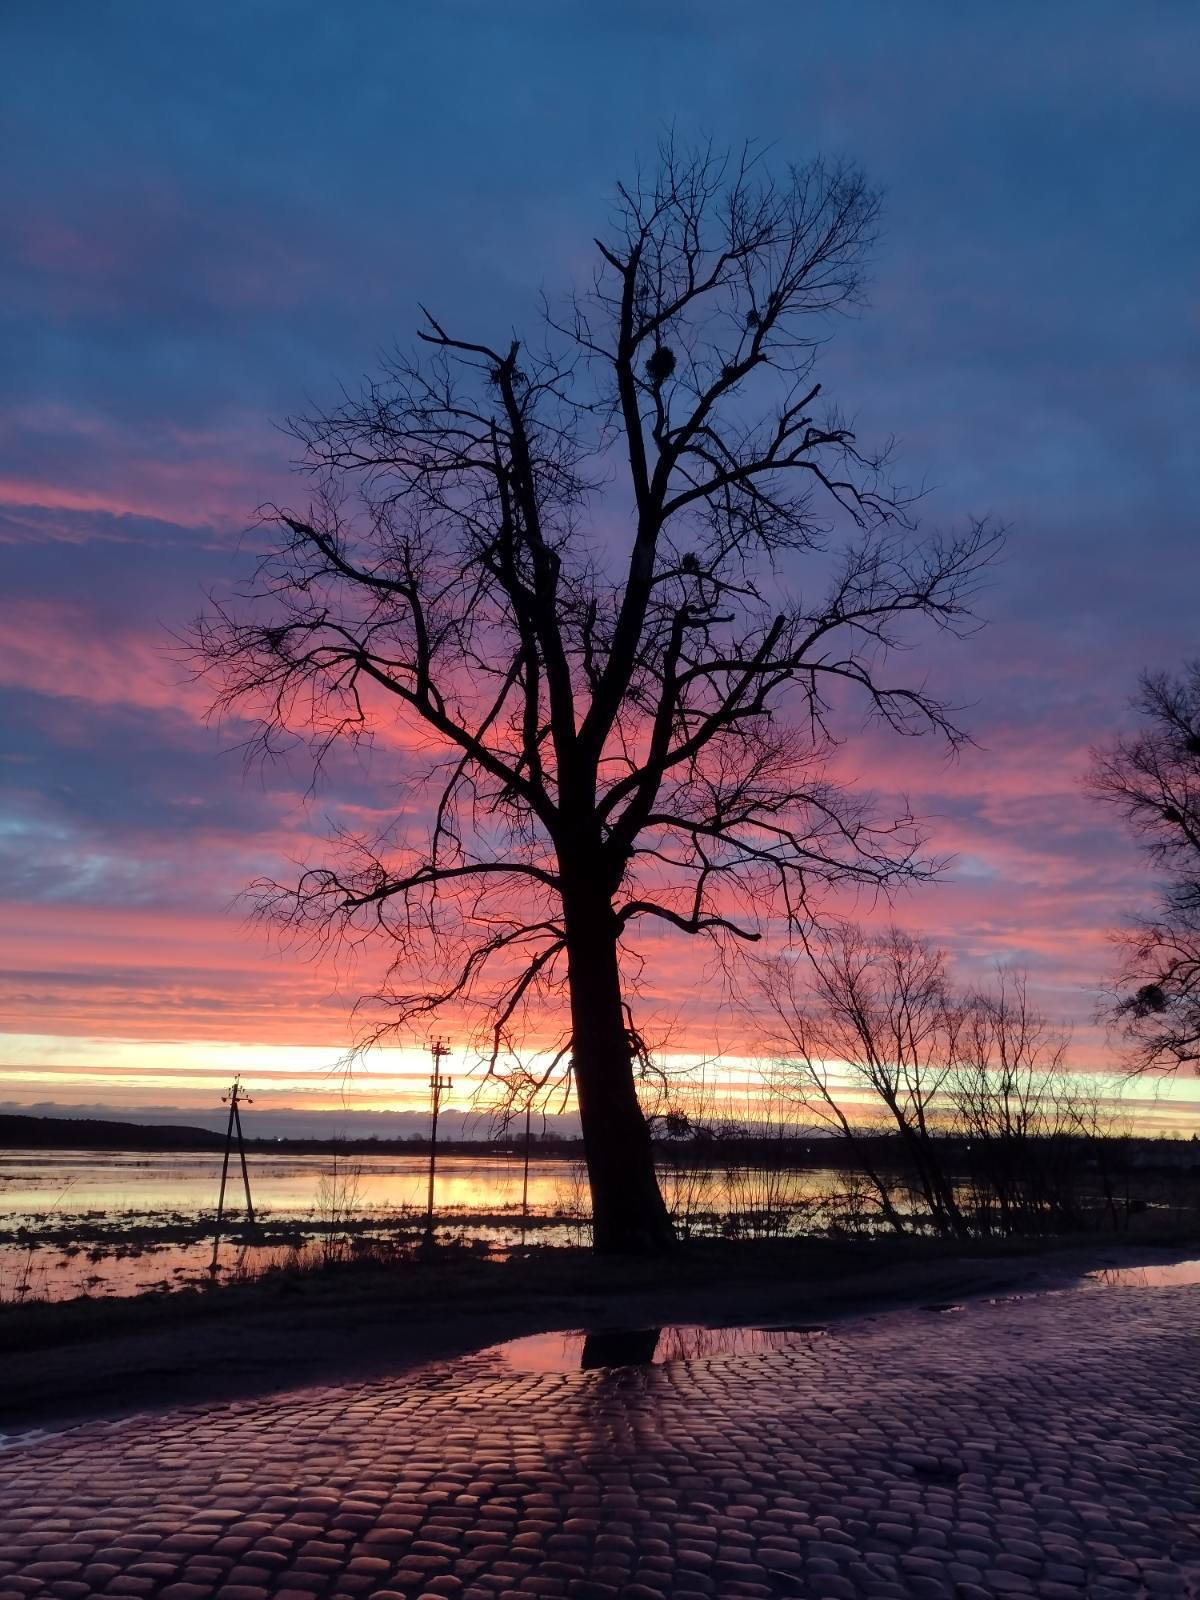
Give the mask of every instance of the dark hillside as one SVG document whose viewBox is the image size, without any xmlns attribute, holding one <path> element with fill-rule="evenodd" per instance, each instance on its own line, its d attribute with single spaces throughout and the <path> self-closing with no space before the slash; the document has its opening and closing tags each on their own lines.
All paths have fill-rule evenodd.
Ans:
<svg viewBox="0 0 1200 1600">
<path fill-rule="evenodd" d="M 0 1148 L 153 1151 L 221 1151 L 224 1136 L 204 1129 L 181 1125 L 149 1125 L 89 1118 L 40 1117 L 16 1114 L 0 1114 Z"/>
</svg>

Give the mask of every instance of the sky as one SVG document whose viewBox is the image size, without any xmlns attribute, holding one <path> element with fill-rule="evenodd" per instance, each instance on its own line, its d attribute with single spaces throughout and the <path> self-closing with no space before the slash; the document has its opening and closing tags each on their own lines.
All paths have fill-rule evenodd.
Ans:
<svg viewBox="0 0 1200 1600">
<path fill-rule="evenodd" d="M 896 437 L 905 474 L 930 485 L 923 516 L 947 528 L 986 513 L 1010 529 L 1007 553 L 984 596 L 985 632 L 927 656 L 931 682 L 967 704 L 977 746 L 949 764 L 932 745 L 867 737 L 847 752 L 862 781 L 886 794 L 905 790 L 949 869 L 896 906 L 896 920 L 945 944 L 966 982 L 1002 961 L 1026 967 L 1037 1002 L 1073 1029 L 1080 1068 L 1109 1064 L 1093 1015 L 1112 928 L 1150 896 L 1146 870 L 1120 826 L 1080 792 L 1090 744 L 1128 726 L 1136 675 L 1197 653 L 1196 404 L 1200 12 L 1192 3 L 818 4 L 547 4 L 209 3 L 44 3 L 0 12 L 0 898 L 0 1107 L 158 1115 L 212 1106 L 233 1064 L 295 1110 L 415 1108 L 427 1073 L 420 1052 L 396 1053 L 346 1091 L 330 1088 L 364 975 L 351 964 L 312 965 L 247 927 L 237 896 L 250 879 L 300 855 L 349 807 L 387 803 L 387 764 L 341 761 L 315 796 L 299 764 L 246 777 L 231 734 L 205 725 L 206 693 L 170 655 L 170 636 L 237 572 L 239 539 L 261 501 L 288 498 L 290 447 L 279 420 L 354 384 L 415 327 L 419 299 L 498 341 L 534 324 L 535 298 L 585 278 L 614 184 L 672 123 L 681 135 L 769 141 L 782 162 L 822 153 L 859 162 L 887 196 L 867 309 L 837 331 L 821 376 L 865 434 Z M 668 940 L 655 948 L 649 1005 L 670 1016 L 678 1052 L 749 1051 L 752 1025 L 695 993 L 693 953 Z M 1162 1086 L 1156 1118 L 1183 1128 L 1200 1122 L 1196 1082 Z"/>
</svg>

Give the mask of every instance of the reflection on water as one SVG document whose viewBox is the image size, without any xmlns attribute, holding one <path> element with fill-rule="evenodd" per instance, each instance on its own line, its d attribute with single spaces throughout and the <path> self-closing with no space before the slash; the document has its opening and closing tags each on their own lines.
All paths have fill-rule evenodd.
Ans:
<svg viewBox="0 0 1200 1600">
<path fill-rule="evenodd" d="M 14 1151 L 0 1156 L 0 1299 L 67 1298 L 83 1294 L 125 1295 L 207 1282 L 220 1169 L 220 1154 Z M 358 1243 L 401 1239 L 423 1216 L 428 1171 L 427 1156 L 394 1152 L 339 1155 L 336 1173 L 331 1154 L 251 1154 L 250 1171 L 255 1207 L 267 1230 L 249 1237 L 238 1228 L 235 1210 L 221 1256 L 222 1278 L 285 1264 L 296 1250 L 306 1262 L 336 1240 L 352 1255 Z M 443 1236 L 498 1254 L 526 1245 L 586 1244 L 588 1197 L 581 1164 L 568 1159 L 540 1159 L 530 1167 L 528 1231 L 521 1227 L 522 1162 L 519 1154 L 447 1154 L 438 1165 L 437 1213 Z M 877 1220 L 855 1209 L 844 1172 L 826 1168 L 768 1170 L 717 1167 L 694 1171 L 664 1169 L 660 1175 L 667 1202 L 679 1219 L 681 1231 L 739 1237 L 821 1232 L 839 1217 L 845 1225 L 873 1227 Z M 1103 1268 L 1087 1276 L 1092 1285 L 1147 1288 L 1200 1282 L 1200 1262 Z"/>
<path fill-rule="evenodd" d="M 14 1150 L 0 1157 L 0 1300 L 67 1299 L 81 1294 L 122 1295 L 181 1288 L 209 1281 L 212 1228 L 220 1177 L 220 1154 Z M 335 1175 L 331 1154 L 250 1154 L 249 1169 L 256 1211 L 272 1232 L 269 1242 L 231 1240 L 222 1248 L 220 1277 L 254 1274 L 292 1257 L 318 1254 L 322 1246 L 313 1235 L 343 1229 L 377 1239 L 424 1210 L 428 1170 L 426 1155 L 340 1154 Z M 478 1219 L 465 1233 L 482 1244 L 511 1244 L 517 1232 L 523 1173 L 519 1160 L 490 1153 L 477 1157 L 448 1156 L 439 1164 L 437 1198 L 441 1220 Z M 569 1243 L 567 1227 L 546 1219 L 569 1215 L 580 1191 L 578 1170 L 572 1161 L 540 1161 L 529 1176 L 529 1211 L 539 1221 L 538 1242 Z M 229 1207 L 230 1231 L 237 1235 L 240 1211 Z"/>
<path fill-rule="evenodd" d="M 0 1304 L 28 1300 L 67 1300 L 81 1295 L 115 1297 L 202 1287 L 213 1282 L 255 1278 L 273 1269 L 317 1266 L 329 1259 L 327 1239 L 300 1237 L 295 1245 L 245 1243 L 235 1237 L 222 1239 L 218 1269 L 212 1272 L 212 1232 L 195 1242 L 183 1243 L 144 1242 L 118 1246 L 85 1248 L 47 1244 L 36 1248 L 0 1241 Z M 467 1239 L 493 1261 L 505 1260 L 510 1252 L 502 1246 L 494 1249 L 491 1240 L 508 1240 L 514 1229 L 466 1228 L 443 1228 L 436 1231 L 439 1244 L 458 1245 Z M 568 1243 L 567 1229 L 550 1226 L 539 1231 L 538 1241 L 553 1245 Z M 357 1254 L 353 1242 L 335 1241 L 334 1255 L 341 1261 Z"/>
<path fill-rule="evenodd" d="M 0 1222 L 16 1213 L 48 1217 L 64 1212 L 118 1214 L 173 1210 L 194 1215 L 215 1210 L 221 1155 L 8 1151 L 0 1162 Z M 821 1168 L 775 1171 L 740 1168 L 659 1174 L 669 1205 L 686 1211 L 694 1200 L 701 1209 L 719 1211 L 821 1205 L 846 1185 L 845 1173 Z M 517 1155 L 442 1155 L 438 1165 L 438 1211 L 484 1213 L 520 1207 L 523 1162 Z M 428 1156 L 348 1153 L 340 1157 L 343 1184 L 352 1182 L 356 1210 L 389 1210 L 423 1207 L 428 1173 Z M 330 1174 L 331 1155 L 250 1154 L 249 1167 L 256 1209 L 280 1215 L 299 1215 L 312 1210 L 321 1181 Z M 551 1215 L 587 1204 L 582 1164 L 569 1159 L 539 1159 L 529 1169 L 529 1207 L 532 1215 Z"/>
<path fill-rule="evenodd" d="M 617 1366 L 646 1365 L 654 1361 L 661 1333 L 660 1329 L 643 1330 L 613 1330 L 590 1332 L 584 1336 L 579 1358 L 579 1367 L 584 1370 Z"/>
<path fill-rule="evenodd" d="M 564 1372 L 693 1360 L 719 1355 L 750 1355 L 803 1347 L 825 1330 L 817 1326 L 782 1328 L 677 1325 L 659 1329 L 577 1330 L 553 1332 L 518 1338 L 490 1348 L 482 1354 L 495 1356 L 516 1370 L 538 1372 Z"/>
<path fill-rule="evenodd" d="M 123 1212 L 178 1211 L 194 1214 L 215 1209 L 221 1164 L 220 1153 L 7 1152 L 0 1163 L 0 1215 L 18 1213 L 51 1216 L 62 1211 L 77 1213 L 96 1209 L 110 1215 Z M 442 1156 L 438 1171 L 438 1202 L 449 1209 L 489 1210 L 520 1204 L 522 1165 L 515 1157 Z M 313 1208 L 319 1183 L 330 1172 L 330 1154 L 284 1155 L 251 1153 L 248 1162 L 256 1208 L 279 1214 L 300 1214 Z M 361 1209 L 396 1209 L 423 1205 L 428 1173 L 428 1156 L 351 1154 L 339 1157 L 342 1168 L 353 1171 L 356 1202 Z M 576 1178 L 576 1164 L 568 1160 L 541 1161 L 530 1169 L 530 1204 L 533 1211 L 552 1211 Z"/>
<path fill-rule="evenodd" d="M 1103 1268 L 1085 1273 L 1085 1281 L 1105 1287 L 1129 1287 L 1148 1288 L 1200 1284 L 1200 1260 L 1185 1260 L 1177 1262 Z"/>
<path fill-rule="evenodd" d="M 220 1154 L 62 1151 L 13 1151 L 0 1158 L 0 1300 L 137 1293 L 205 1281 L 220 1174 Z M 341 1153 L 335 1173 L 331 1154 L 251 1153 L 249 1166 L 256 1213 L 272 1228 L 272 1240 L 238 1238 L 246 1247 L 239 1265 L 248 1272 L 261 1271 L 294 1247 L 307 1251 L 323 1230 L 379 1237 L 423 1213 L 428 1172 L 427 1155 Z M 581 1163 L 566 1159 L 538 1159 L 529 1170 L 527 1239 L 521 1224 L 523 1162 L 516 1153 L 446 1154 L 438 1164 L 437 1219 L 458 1238 L 498 1251 L 532 1241 L 540 1245 L 585 1244 L 588 1237 L 588 1195 Z M 823 1227 L 846 1184 L 845 1174 L 830 1169 L 771 1170 L 713 1168 L 700 1171 L 663 1170 L 663 1191 L 684 1232 L 781 1234 Z M 238 1234 L 236 1208 L 226 1233 Z M 227 1275 L 234 1257 L 223 1253 L 223 1270 Z M 208 1245 L 197 1242 L 206 1229 Z"/>
</svg>

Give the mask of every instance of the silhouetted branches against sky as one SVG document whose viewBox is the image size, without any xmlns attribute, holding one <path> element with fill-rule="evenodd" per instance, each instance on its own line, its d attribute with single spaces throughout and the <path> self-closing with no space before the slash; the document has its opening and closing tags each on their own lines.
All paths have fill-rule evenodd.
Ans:
<svg viewBox="0 0 1200 1600">
<path fill-rule="evenodd" d="M 1125 1044 L 1127 1062 L 1134 1071 L 1200 1064 L 1200 660 L 1188 662 L 1180 674 L 1144 673 L 1134 705 L 1143 723 L 1139 731 L 1095 752 L 1087 786 L 1093 795 L 1119 811 L 1151 863 L 1162 874 L 1154 912 L 1134 918 L 1118 937 L 1122 955 L 1111 992 L 1108 1017 Z"/>
<path fill-rule="evenodd" d="M 728 946 L 809 922 L 830 884 L 867 884 L 885 892 L 934 870 L 917 821 L 833 780 L 829 757 L 865 718 L 956 746 L 965 736 L 950 705 L 895 664 L 922 624 L 957 634 L 971 629 L 979 574 L 997 549 L 998 533 L 979 521 L 954 537 L 921 533 L 912 498 L 889 481 L 887 450 L 865 447 L 814 375 L 835 314 L 859 304 L 880 201 L 856 170 L 816 161 L 772 179 L 756 151 L 685 150 L 668 140 L 655 166 L 619 190 L 590 288 L 545 309 L 538 343 L 485 341 L 441 309 L 425 312 L 417 347 L 327 412 L 291 422 L 312 491 L 307 506 L 266 512 L 276 540 L 238 601 L 213 607 L 197 627 L 196 651 L 219 682 L 218 710 L 257 717 L 263 753 L 285 736 L 307 740 L 318 762 L 334 742 L 372 737 L 396 779 L 394 816 L 335 838 L 330 858 L 289 885 L 258 884 L 261 911 L 292 930 L 347 939 L 382 931 L 394 946 L 385 1025 L 414 1024 L 447 1005 L 475 1011 L 493 1054 L 545 1009 L 564 979 L 563 871 L 584 859 L 599 876 L 627 951 L 646 922 Z"/>
</svg>

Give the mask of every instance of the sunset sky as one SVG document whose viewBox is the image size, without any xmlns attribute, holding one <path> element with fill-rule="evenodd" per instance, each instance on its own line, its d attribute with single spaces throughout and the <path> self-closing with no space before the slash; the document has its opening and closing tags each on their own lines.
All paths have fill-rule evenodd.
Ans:
<svg viewBox="0 0 1200 1600">
<path fill-rule="evenodd" d="M 237 543 L 259 502 L 288 499 L 290 445 L 275 423 L 357 381 L 391 343 L 410 341 L 419 299 L 490 340 L 533 326 L 536 296 L 585 276 L 614 182 L 672 121 L 683 134 L 773 141 L 781 161 L 823 152 L 859 161 L 887 195 L 868 309 L 838 330 L 820 375 L 866 436 L 896 435 L 905 478 L 931 485 L 924 516 L 936 526 L 990 513 L 1011 533 L 984 600 L 986 632 L 928 652 L 930 681 L 970 709 L 977 746 L 950 765 L 932 744 L 870 736 L 849 748 L 846 765 L 873 789 L 906 793 L 950 870 L 897 905 L 896 920 L 945 944 L 968 982 L 1002 960 L 1026 967 L 1039 1005 L 1074 1028 L 1077 1066 L 1107 1065 L 1093 1014 L 1112 927 L 1149 897 L 1148 873 L 1118 824 L 1080 793 L 1089 745 L 1126 726 L 1137 673 L 1197 654 L 1197 405 L 1200 9 L 1189 3 L 830 4 L 476 3 L 320 5 L 278 0 L 196 6 L 46 0 L 0 16 L 0 723 L 0 1107 L 194 1115 L 241 1069 L 267 1106 L 355 1113 L 416 1106 L 428 1068 L 415 1053 L 387 1058 L 345 1090 L 335 1072 L 363 971 L 310 964 L 245 927 L 235 899 L 248 880 L 300 855 L 349 807 L 387 803 L 389 765 L 339 761 L 314 797 L 301 764 L 244 777 L 235 728 L 205 727 L 207 693 L 168 654 L 169 635 L 237 573 Z M 717 1012 L 683 940 L 653 946 L 646 1007 L 672 1026 L 676 1052 L 753 1055 L 753 1022 Z M 1165 1085 L 1150 1122 L 1200 1126 L 1200 1092 L 1192 1079 Z"/>
</svg>

